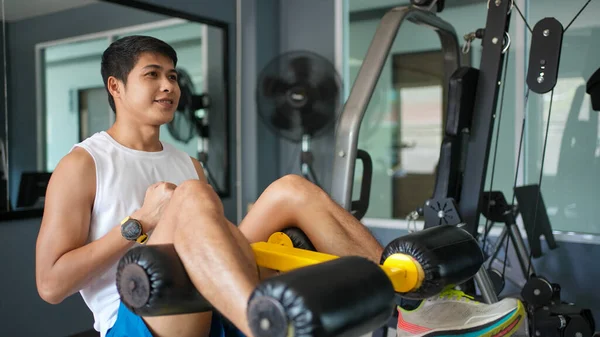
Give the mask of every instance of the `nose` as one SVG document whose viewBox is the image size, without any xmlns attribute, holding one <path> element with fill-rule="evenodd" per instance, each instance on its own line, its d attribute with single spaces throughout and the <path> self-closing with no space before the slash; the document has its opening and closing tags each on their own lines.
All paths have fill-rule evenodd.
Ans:
<svg viewBox="0 0 600 337">
<path fill-rule="evenodd" d="M 165 78 L 161 81 L 161 91 L 164 92 L 173 92 L 176 85 L 177 86 L 178 86 L 177 82 L 172 80 L 167 77 L 163 77 Z"/>
</svg>

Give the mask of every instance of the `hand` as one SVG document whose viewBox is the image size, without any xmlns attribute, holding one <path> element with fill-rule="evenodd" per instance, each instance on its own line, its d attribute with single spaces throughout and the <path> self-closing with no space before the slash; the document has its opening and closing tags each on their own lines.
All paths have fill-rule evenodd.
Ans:
<svg viewBox="0 0 600 337">
<path fill-rule="evenodd" d="M 142 223 L 144 233 L 148 233 L 154 229 L 162 216 L 164 210 L 168 204 L 175 189 L 176 185 L 166 182 L 160 182 L 149 186 L 146 192 L 142 207 L 132 214 L 132 218 L 136 219 Z"/>
</svg>

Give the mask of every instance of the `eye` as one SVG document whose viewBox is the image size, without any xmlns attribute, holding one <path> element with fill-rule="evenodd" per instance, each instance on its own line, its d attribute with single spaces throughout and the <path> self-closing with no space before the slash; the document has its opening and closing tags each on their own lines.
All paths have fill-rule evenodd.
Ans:
<svg viewBox="0 0 600 337">
<path fill-rule="evenodd" d="M 149 72 L 145 75 L 147 76 L 156 77 L 158 75 L 157 72 L 153 71 L 151 72 Z"/>
<path fill-rule="evenodd" d="M 168 77 L 172 80 L 176 81 L 178 79 L 177 75 L 171 75 Z"/>
</svg>

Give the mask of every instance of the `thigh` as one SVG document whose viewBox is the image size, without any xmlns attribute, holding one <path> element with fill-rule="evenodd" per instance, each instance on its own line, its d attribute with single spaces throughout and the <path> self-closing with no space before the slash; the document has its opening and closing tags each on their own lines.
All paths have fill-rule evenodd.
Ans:
<svg viewBox="0 0 600 337">
<path fill-rule="evenodd" d="M 229 222 L 228 227 L 231 233 L 244 256 L 251 261 L 255 261 L 254 253 L 251 247 L 251 243 L 246 237 L 239 229 L 238 227 L 233 224 Z"/>
<path fill-rule="evenodd" d="M 212 329 L 211 312 L 164 316 L 158 316 L 140 317 L 130 312 L 124 307 L 125 311 L 127 311 L 124 315 L 131 326 L 138 326 L 142 330 L 142 326 L 146 327 L 150 334 L 149 335 L 130 335 L 135 337 L 205 337 L 209 336 L 209 331 Z M 147 243 L 148 245 L 165 244 L 172 244 L 174 235 L 175 225 L 161 219 L 159 223 L 151 234 Z M 137 320 L 129 318 L 129 315 L 133 315 Z M 121 336 L 130 336 L 127 333 Z M 113 337 L 121 337 L 119 334 Z M 122 312 L 120 308 L 119 314 Z"/>
<path fill-rule="evenodd" d="M 180 315 L 144 317 L 142 322 L 153 333 L 149 335 L 132 335 L 135 337 L 169 337 L 173 336 L 182 337 L 233 337 L 244 336 L 241 332 L 219 314 L 210 312 L 199 313 Z M 151 234 L 147 244 L 167 244 L 172 243 L 176 224 L 170 223 L 163 218 Z M 225 225 L 235 239 L 240 251 L 250 261 L 255 261 L 254 256 L 249 242 L 236 226 L 229 222 Z M 118 334 L 113 337 L 120 337 Z"/>
</svg>

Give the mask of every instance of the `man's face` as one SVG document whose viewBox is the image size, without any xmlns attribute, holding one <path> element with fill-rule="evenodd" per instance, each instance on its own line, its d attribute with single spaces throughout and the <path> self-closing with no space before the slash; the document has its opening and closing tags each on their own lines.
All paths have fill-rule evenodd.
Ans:
<svg viewBox="0 0 600 337">
<path fill-rule="evenodd" d="M 178 77 L 172 61 L 169 57 L 156 53 L 142 53 L 139 58 L 136 64 L 129 74 L 127 79 L 127 83 L 124 87 L 123 93 L 120 98 L 120 109 L 125 111 L 129 118 L 133 118 L 141 123 L 158 126 L 170 122 L 173 117 L 179 101 L 181 92 L 177 81 Z"/>
</svg>

